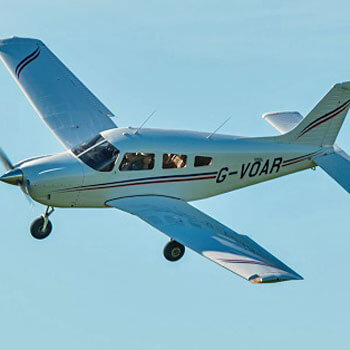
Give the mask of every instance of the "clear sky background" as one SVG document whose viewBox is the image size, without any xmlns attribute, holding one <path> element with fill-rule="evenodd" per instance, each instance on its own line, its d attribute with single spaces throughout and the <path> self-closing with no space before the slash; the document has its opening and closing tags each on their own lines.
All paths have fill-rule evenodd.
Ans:
<svg viewBox="0 0 350 350">
<path fill-rule="evenodd" d="M 1 183 L 0 286 L 0 349 L 15 349 L 152 349 L 326 349 L 347 347 L 350 320 L 349 291 L 349 273 L 350 223 L 348 194 L 321 170 L 297 174 L 195 203 L 197 207 L 237 231 L 250 236 L 302 275 L 306 280 L 269 285 L 253 285 L 190 251 L 177 263 L 166 262 L 161 252 L 168 238 L 135 217 L 113 209 L 58 209 L 52 217 L 54 232 L 46 241 L 36 241 L 29 234 L 30 224 L 45 208 L 38 204 L 32 210 L 19 189 Z M 147 126 L 212 131 L 229 116 L 234 116 L 221 132 L 252 137 L 277 134 L 260 116 L 266 111 L 296 110 L 305 115 L 336 82 L 350 80 L 350 26 L 348 1 L 192 1 L 73 1 L 5 1 L 1 3 L 0 35 L 5 38 L 13 35 L 41 38 L 118 117 L 116 124 L 123 126 L 138 126 L 154 108 L 158 110 Z M 14 161 L 36 155 L 59 152 L 63 148 L 34 112 L 5 68 L 0 66 L 0 143 Z M 350 121 L 347 117 L 337 143 L 350 152 Z"/>
</svg>

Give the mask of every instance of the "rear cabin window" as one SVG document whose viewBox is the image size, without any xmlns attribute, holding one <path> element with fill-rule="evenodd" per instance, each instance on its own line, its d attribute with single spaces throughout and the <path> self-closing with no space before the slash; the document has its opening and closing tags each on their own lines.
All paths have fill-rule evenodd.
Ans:
<svg viewBox="0 0 350 350">
<path fill-rule="evenodd" d="M 150 170 L 154 168 L 154 154 L 148 153 L 144 153 L 138 152 L 140 153 L 126 153 L 119 167 L 120 172 L 121 171 L 143 170 Z"/>
<path fill-rule="evenodd" d="M 211 157 L 203 156 L 196 156 L 195 159 L 194 165 L 195 167 L 208 166 L 212 164 L 212 159 Z"/>
<path fill-rule="evenodd" d="M 163 168 L 165 169 L 178 168 L 182 168 L 186 166 L 187 159 L 187 155 L 177 154 L 163 154 Z"/>
</svg>

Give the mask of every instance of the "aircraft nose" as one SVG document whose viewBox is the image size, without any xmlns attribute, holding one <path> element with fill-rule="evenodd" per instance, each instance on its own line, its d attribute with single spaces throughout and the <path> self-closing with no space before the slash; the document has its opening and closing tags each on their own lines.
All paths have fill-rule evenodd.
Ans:
<svg viewBox="0 0 350 350">
<path fill-rule="evenodd" d="M 10 184 L 14 185 L 18 185 L 18 184 L 23 182 L 23 172 L 19 169 L 15 169 L 9 171 L 0 177 L 0 181 Z"/>
</svg>

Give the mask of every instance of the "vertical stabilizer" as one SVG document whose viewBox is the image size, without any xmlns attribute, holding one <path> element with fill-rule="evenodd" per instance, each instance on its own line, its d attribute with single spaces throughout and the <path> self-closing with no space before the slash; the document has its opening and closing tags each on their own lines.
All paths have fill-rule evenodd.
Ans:
<svg viewBox="0 0 350 350">
<path fill-rule="evenodd" d="M 293 143 L 314 145 L 323 147 L 333 145 L 346 116 L 350 105 L 350 82 L 346 82 L 335 84 L 332 88 L 305 118 L 291 131 L 281 136 L 276 137 L 274 141 Z"/>
</svg>

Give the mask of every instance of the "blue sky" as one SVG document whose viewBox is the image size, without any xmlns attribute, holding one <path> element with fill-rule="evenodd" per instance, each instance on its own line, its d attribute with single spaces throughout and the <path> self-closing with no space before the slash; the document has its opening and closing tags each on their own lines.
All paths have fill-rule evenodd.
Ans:
<svg viewBox="0 0 350 350">
<path fill-rule="evenodd" d="M 46 241 L 38 242 L 29 235 L 29 225 L 44 209 L 38 204 L 32 210 L 17 187 L 1 185 L 0 286 L 0 347 L 4 349 L 168 349 L 210 349 L 225 348 L 250 349 L 341 348 L 346 344 L 349 324 L 349 272 L 350 224 L 348 194 L 320 170 L 301 173 L 198 202 L 194 205 L 239 232 L 250 236 L 302 275 L 305 281 L 258 286 L 253 285 L 189 251 L 181 261 L 175 264 L 164 261 L 162 250 L 168 238 L 136 218 L 113 209 L 59 209 L 53 216 L 54 232 Z M 348 1 L 232 1 L 63 1 L 57 2 L 40 1 L 20 2 L 3 1 L 1 7 L 0 33 L 3 38 L 14 35 L 41 38 L 118 117 L 116 121 L 121 126 L 138 126 L 155 107 L 158 111 L 147 126 L 213 131 L 229 114 L 233 116 L 221 132 L 240 135 L 271 135 L 277 133 L 260 118 L 265 111 L 297 110 L 305 115 L 335 82 L 350 80 L 348 52 L 350 28 Z M 0 85 L 1 145 L 14 161 L 35 155 L 59 152 L 63 148 L 36 115 L 4 67 L 0 67 Z M 350 152 L 350 122 L 346 119 L 337 143 Z"/>
</svg>

